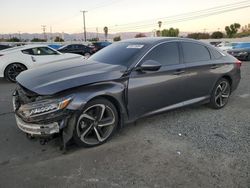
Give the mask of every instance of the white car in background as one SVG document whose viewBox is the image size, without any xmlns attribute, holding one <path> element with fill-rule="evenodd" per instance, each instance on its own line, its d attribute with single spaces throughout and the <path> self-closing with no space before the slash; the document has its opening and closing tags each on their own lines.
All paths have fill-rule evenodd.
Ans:
<svg viewBox="0 0 250 188">
<path fill-rule="evenodd" d="M 21 46 L 7 49 L 5 50 L 1 50 L 0 53 L 0 77 L 4 77 L 10 81 L 15 82 L 16 76 L 21 72 L 25 70 L 34 68 L 38 66 L 42 66 L 47 64 L 59 62 L 71 63 L 73 61 L 82 61 L 85 59 L 83 56 L 75 54 L 71 54 L 67 53 L 63 54 L 45 45 L 24 45 L 26 46 Z"/>
</svg>

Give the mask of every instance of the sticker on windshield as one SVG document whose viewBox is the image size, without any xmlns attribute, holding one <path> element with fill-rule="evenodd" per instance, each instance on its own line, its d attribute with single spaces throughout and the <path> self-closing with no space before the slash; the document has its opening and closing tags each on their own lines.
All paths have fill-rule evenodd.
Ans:
<svg viewBox="0 0 250 188">
<path fill-rule="evenodd" d="M 143 48 L 144 45 L 128 45 L 127 48 L 139 49 Z"/>
</svg>

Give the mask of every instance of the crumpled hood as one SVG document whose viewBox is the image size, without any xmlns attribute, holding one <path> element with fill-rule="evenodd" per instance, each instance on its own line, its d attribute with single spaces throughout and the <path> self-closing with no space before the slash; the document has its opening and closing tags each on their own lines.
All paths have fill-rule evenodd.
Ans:
<svg viewBox="0 0 250 188">
<path fill-rule="evenodd" d="M 18 83 L 29 90 L 34 92 L 40 95 L 52 95 L 61 91 L 76 87 L 94 83 L 116 79 L 120 78 L 126 70 L 126 67 L 117 65 L 113 65 L 96 62 L 85 60 L 85 61 L 69 63 L 65 64 L 66 63 L 55 63 L 22 72 L 16 79 Z"/>
</svg>

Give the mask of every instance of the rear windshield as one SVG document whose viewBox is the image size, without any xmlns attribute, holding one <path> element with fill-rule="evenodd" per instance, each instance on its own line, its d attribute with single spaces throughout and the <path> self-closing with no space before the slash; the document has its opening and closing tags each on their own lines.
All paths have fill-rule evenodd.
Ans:
<svg viewBox="0 0 250 188">
<path fill-rule="evenodd" d="M 141 52 L 145 47 L 145 45 L 143 44 L 136 43 L 118 42 L 120 43 L 115 43 L 106 47 L 90 57 L 89 59 L 95 61 L 101 62 L 103 63 L 116 65 L 120 65 L 128 67 L 130 66 L 132 62 L 131 60 Z"/>
</svg>

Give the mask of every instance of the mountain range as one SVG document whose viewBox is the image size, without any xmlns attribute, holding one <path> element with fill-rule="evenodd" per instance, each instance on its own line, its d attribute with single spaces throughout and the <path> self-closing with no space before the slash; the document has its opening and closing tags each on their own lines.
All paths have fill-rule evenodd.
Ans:
<svg viewBox="0 0 250 188">
<path fill-rule="evenodd" d="M 8 39 L 14 37 L 20 38 L 23 40 L 31 40 L 34 38 L 38 38 L 42 39 L 47 38 L 49 42 L 51 39 L 55 39 L 55 37 L 59 36 L 59 37 L 64 39 L 66 41 L 82 41 L 84 37 L 83 33 L 75 33 L 71 34 L 67 33 L 47 33 L 46 32 L 45 37 L 43 33 L 13 33 L 11 34 L 0 34 L 0 40 L 1 38 Z M 122 40 L 123 39 L 134 38 L 136 34 L 141 33 L 139 32 L 123 32 L 119 33 L 113 34 L 108 34 L 108 40 L 114 40 L 112 39 L 116 36 L 120 36 Z M 98 37 L 100 40 L 104 40 L 105 38 L 105 37 L 104 33 L 101 33 L 87 32 L 87 39 L 90 39 Z M 154 36 L 154 33 L 152 32 L 141 32 L 147 36 Z M 187 33 L 181 33 L 181 36 L 183 36 L 187 35 Z"/>
</svg>

